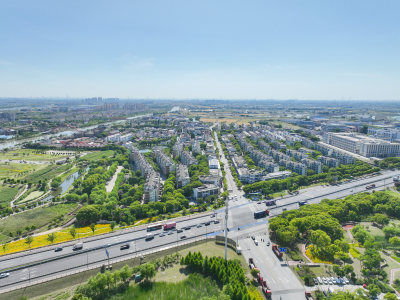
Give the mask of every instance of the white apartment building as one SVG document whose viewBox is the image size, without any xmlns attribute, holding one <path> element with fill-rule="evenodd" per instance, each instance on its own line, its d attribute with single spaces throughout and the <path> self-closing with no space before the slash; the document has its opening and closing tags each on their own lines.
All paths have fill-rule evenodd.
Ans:
<svg viewBox="0 0 400 300">
<path fill-rule="evenodd" d="M 365 135 L 350 133 L 329 133 L 324 136 L 326 143 L 341 149 L 366 157 L 395 157 L 400 156 L 400 143 L 394 143 L 386 141 L 379 139 L 372 138 Z"/>
</svg>

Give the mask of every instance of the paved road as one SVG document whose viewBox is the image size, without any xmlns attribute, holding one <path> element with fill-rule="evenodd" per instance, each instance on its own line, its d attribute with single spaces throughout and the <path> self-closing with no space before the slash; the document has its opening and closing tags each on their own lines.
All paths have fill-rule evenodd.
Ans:
<svg viewBox="0 0 400 300">
<path fill-rule="evenodd" d="M 146 231 L 135 232 L 124 235 L 119 235 L 95 241 L 84 243 L 83 250 L 74 252 L 71 246 L 66 247 L 60 252 L 55 252 L 51 250 L 6 261 L 1 261 L 2 268 L 17 263 L 20 265 L 23 263 L 30 263 L 34 260 L 39 261 L 41 258 L 58 257 L 58 259 L 41 263 L 27 267 L 23 267 L 19 270 L 11 271 L 9 277 L 0 280 L 0 288 L 19 284 L 27 280 L 33 280 L 57 272 L 64 272 L 76 268 L 107 260 L 105 248 L 107 248 L 111 259 L 131 254 L 139 254 L 151 249 L 157 247 L 179 244 L 195 237 L 203 237 L 208 234 L 221 232 L 222 222 L 215 224 L 213 222 L 207 226 L 203 224 L 200 228 L 195 225 L 209 221 L 213 221 L 217 218 L 213 218 L 207 217 L 187 221 L 179 224 L 178 229 L 192 225 L 193 227 L 180 233 L 172 230 L 172 234 L 165 233 L 162 237 L 158 235 L 164 232 L 163 229 L 151 232 L 156 236 L 151 240 L 145 240 Z M 127 243 L 131 247 L 127 250 L 120 250 L 120 246 Z M 64 257 L 69 254 L 75 255 Z M 96 250 L 86 251 L 94 248 Z"/>
<path fill-rule="evenodd" d="M 144 237 L 147 232 L 143 230 L 126 233 L 117 233 L 113 235 L 107 235 L 102 238 L 91 241 L 85 242 L 83 251 L 67 258 L 63 258 L 64 254 L 72 253 L 72 246 L 67 246 L 60 252 L 54 252 L 53 250 L 35 251 L 29 254 L 0 257 L 1 269 L 11 268 L 40 261 L 44 263 L 36 266 L 26 267 L 17 271 L 10 272 L 10 277 L 0 280 L 0 288 L 10 284 L 16 284 L 28 279 L 33 279 L 57 271 L 63 272 L 71 268 L 81 268 L 86 264 L 106 259 L 104 246 L 110 243 L 108 250 L 112 259 L 126 254 L 119 250 L 120 245 L 127 242 L 134 243 L 127 252 L 132 251 L 140 252 L 156 246 L 170 245 L 181 240 L 179 235 L 202 237 L 207 234 L 214 235 L 221 232 L 222 227 L 222 223 L 192 229 L 180 234 L 157 237 L 151 241 L 145 241 Z M 248 250 L 248 255 L 255 257 L 262 257 L 260 264 L 265 270 L 265 278 L 270 283 L 274 294 L 274 288 L 283 299 L 289 299 L 287 295 L 297 295 L 298 291 L 297 285 L 293 286 L 286 278 L 293 278 L 286 273 L 291 271 L 287 268 L 282 271 L 280 266 L 276 266 L 274 262 L 276 258 L 268 248 L 249 244 L 248 238 L 252 233 L 266 234 L 266 224 L 268 219 L 254 220 L 253 215 L 254 211 L 266 208 L 265 204 L 258 204 L 245 198 L 242 191 L 237 188 L 230 171 L 228 163 L 224 155 L 218 139 L 217 144 L 221 157 L 221 161 L 225 164 L 226 177 L 231 196 L 236 196 L 229 203 L 229 215 L 228 224 L 230 237 L 235 239 Z M 377 190 L 393 184 L 392 176 L 398 173 L 397 171 L 387 171 L 380 175 L 370 178 L 366 178 L 336 186 L 318 186 L 302 190 L 299 195 L 286 197 L 277 201 L 277 206 L 270 208 L 272 215 L 281 213 L 283 208 L 296 209 L 299 201 L 306 200 L 310 203 L 316 203 L 325 198 L 338 198 L 365 190 L 365 186 L 373 182 L 377 185 Z M 197 218 L 195 217 L 178 223 L 178 228 L 201 223 L 211 220 L 210 216 Z M 223 208 L 217 211 L 217 218 L 223 220 Z M 50 262 L 43 262 L 53 258 L 60 258 Z M 84 252 L 91 249 L 92 251 Z"/>
</svg>

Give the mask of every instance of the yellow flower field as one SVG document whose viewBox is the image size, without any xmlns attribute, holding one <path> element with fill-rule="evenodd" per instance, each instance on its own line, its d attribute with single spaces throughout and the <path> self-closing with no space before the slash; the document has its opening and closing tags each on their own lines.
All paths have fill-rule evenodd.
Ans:
<svg viewBox="0 0 400 300">
<path fill-rule="evenodd" d="M 1 245 L 0 251 L 0 255 L 8 254 L 26 250 L 29 250 L 29 245 L 25 241 L 25 239 L 19 239 L 21 240 L 11 242 L 7 244 L 4 249 L 4 245 Z M 48 234 L 43 234 L 45 235 L 32 236 L 33 240 L 30 246 L 30 249 L 32 249 L 44 246 L 51 245 L 51 244 L 48 240 Z M 65 229 L 54 233 L 55 237 L 54 244 L 65 242 L 73 240 L 72 236 L 69 232 L 69 229 Z M 88 227 L 83 227 L 81 228 L 76 228 L 76 235 L 75 239 L 77 239 L 92 236 L 93 234 L 92 230 Z M 110 224 L 99 224 L 95 226 L 95 235 L 103 234 L 111 231 Z"/>
<path fill-rule="evenodd" d="M 312 261 L 312 262 L 316 263 L 331 264 L 333 263 L 329 261 L 323 261 L 315 257 L 311 254 L 311 250 L 310 247 L 311 246 L 307 247 L 306 252 L 307 257 L 309 257 Z"/>
</svg>

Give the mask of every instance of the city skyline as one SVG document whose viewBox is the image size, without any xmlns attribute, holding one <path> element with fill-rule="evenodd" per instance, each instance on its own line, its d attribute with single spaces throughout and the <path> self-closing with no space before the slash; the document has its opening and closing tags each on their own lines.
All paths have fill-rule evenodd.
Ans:
<svg viewBox="0 0 400 300">
<path fill-rule="evenodd" d="M 383 4 L 370 1 L 337 1 L 333 3 L 290 1 L 283 3 L 256 1 L 246 5 L 238 1 L 203 1 L 199 3 L 184 1 L 109 2 L 87 1 L 83 3 L 76 2 L 24 1 L 4 1 L 0 6 L 0 33 L 4 40 L 0 53 L 0 97 L 38 97 L 79 98 L 96 95 L 108 97 L 154 99 L 255 99 L 356 100 L 398 100 L 400 96 L 400 77 L 399 73 L 400 33 L 396 13 L 400 7 L 398 1 L 387 1 Z"/>
</svg>

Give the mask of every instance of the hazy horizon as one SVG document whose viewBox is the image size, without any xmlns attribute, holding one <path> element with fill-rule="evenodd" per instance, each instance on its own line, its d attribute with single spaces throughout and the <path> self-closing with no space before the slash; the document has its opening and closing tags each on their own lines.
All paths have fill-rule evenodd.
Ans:
<svg viewBox="0 0 400 300">
<path fill-rule="evenodd" d="M 127 98 L 180 100 L 184 99 L 281 100 L 293 99 L 306 100 L 400 100 L 400 28 L 397 13 L 400 8 L 400 2 L 392 0 L 381 3 L 373 1 L 347 1 L 323 2 L 315 0 L 307 2 L 294 0 L 285 2 L 263 1 L 259 0 L 246 3 L 239 1 L 161 1 L 151 0 L 142 2 L 126 1 L 21 1 L 3 1 L 0 5 L 0 34 L 3 38 L 0 53 L 0 98 L 85 98 L 94 96 Z"/>
</svg>

